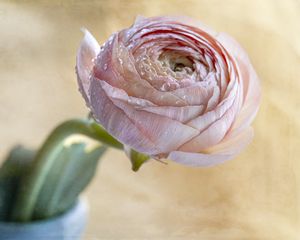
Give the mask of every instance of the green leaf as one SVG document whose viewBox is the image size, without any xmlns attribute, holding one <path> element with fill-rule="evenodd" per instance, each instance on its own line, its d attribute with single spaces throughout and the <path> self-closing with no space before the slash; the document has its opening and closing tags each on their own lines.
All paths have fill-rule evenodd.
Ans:
<svg viewBox="0 0 300 240">
<path fill-rule="evenodd" d="M 87 149 L 87 143 L 83 141 L 77 143 L 73 143 L 67 146 L 63 145 L 59 151 L 53 157 L 55 159 L 51 167 L 47 173 L 45 179 L 39 192 L 37 200 L 34 209 L 32 217 L 33 220 L 40 219 L 44 219 L 56 216 L 66 211 L 73 206 L 77 199 L 79 194 L 82 192 L 92 179 L 95 173 L 99 159 L 106 149 L 106 147 L 99 145 L 91 150 Z"/>
<path fill-rule="evenodd" d="M 17 146 L 12 149 L 7 158 L 4 162 L 0 169 L 0 221 L 8 221 L 13 207 L 15 198 L 19 185 L 20 180 L 22 176 L 28 169 L 35 156 L 35 152 L 31 150 L 26 149 L 21 146 Z"/>
<path fill-rule="evenodd" d="M 44 143 L 38 151 L 28 173 L 22 179 L 11 216 L 11 220 L 19 222 L 27 222 L 32 220 L 34 211 L 38 201 L 39 195 L 44 183 L 47 181 L 47 176 L 49 172 L 56 163 L 56 157 L 60 155 L 60 153 L 64 147 L 64 141 L 71 136 L 78 135 L 83 135 L 85 136 L 101 142 L 106 146 L 112 146 L 121 149 L 123 145 L 106 132 L 103 128 L 92 120 L 78 119 L 72 119 L 64 122 L 57 126 L 49 135 Z M 100 148 L 104 150 L 104 147 Z"/>
</svg>

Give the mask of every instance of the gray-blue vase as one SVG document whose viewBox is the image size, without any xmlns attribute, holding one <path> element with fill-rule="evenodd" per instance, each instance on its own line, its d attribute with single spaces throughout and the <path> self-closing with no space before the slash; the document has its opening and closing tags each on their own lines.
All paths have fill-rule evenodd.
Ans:
<svg viewBox="0 0 300 240">
<path fill-rule="evenodd" d="M 87 222 L 88 212 L 88 207 L 87 203 L 84 199 L 80 199 L 74 207 L 67 212 L 55 218 L 47 220 L 36 221 L 29 223 L 20 223 L 0 222 L 0 239 L 3 240 L 72 240 L 77 240 L 81 238 Z"/>
</svg>

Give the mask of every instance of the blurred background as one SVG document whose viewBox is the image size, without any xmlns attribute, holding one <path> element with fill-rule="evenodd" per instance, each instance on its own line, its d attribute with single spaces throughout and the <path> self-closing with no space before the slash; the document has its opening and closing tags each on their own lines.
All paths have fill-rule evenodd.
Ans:
<svg viewBox="0 0 300 240">
<path fill-rule="evenodd" d="M 222 165 L 207 169 L 190 168 L 172 163 L 165 165 L 155 161 L 148 163 L 137 173 L 132 172 L 129 161 L 121 151 L 110 150 L 105 154 L 97 172 L 97 176 L 84 194 L 89 200 L 91 209 L 89 225 L 85 233 L 85 239 L 262 239 L 298 239 L 300 226 L 300 161 L 300 23 L 300 1 L 271 0 L 267 1 L 209 0 L 182 1 L 178 0 L 96 1 L 0 1 L 0 134 L 0 158 L 4 159 L 9 149 L 16 143 L 24 143 L 31 147 L 39 146 L 51 129 L 61 121 L 76 117 L 85 117 L 88 112 L 83 100 L 77 89 L 75 70 L 75 60 L 76 52 L 83 35 L 79 28 L 87 27 L 101 44 L 115 31 L 130 26 L 138 14 L 146 16 L 165 15 L 187 15 L 202 21 L 216 30 L 227 32 L 239 41 L 248 53 L 261 80 L 263 92 L 262 104 L 254 124 L 255 132 L 254 141 L 239 157 Z"/>
</svg>

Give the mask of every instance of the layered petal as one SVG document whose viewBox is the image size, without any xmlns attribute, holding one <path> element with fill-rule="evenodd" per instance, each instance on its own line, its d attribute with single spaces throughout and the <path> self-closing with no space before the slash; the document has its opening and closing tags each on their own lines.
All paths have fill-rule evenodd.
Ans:
<svg viewBox="0 0 300 240">
<path fill-rule="evenodd" d="M 86 101 L 87 105 L 89 105 L 90 97 L 88 93 L 90 85 L 90 76 L 94 66 L 94 62 L 93 61 L 97 56 L 100 50 L 100 47 L 98 43 L 95 38 L 91 35 L 89 31 L 85 29 L 83 29 L 84 33 L 84 37 L 81 43 L 77 53 L 76 64 L 76 68 L 79 87 L 79 89 L 83 96 Z"/>
<path fill-rule="evenodd" d="M 125 143 L 130 146 L 134 146 L 135 149 L 141 152 L 148 153 L 153 153 L 159 152 L 158 148 L 152 140 L 145 135 L 143 133 L 131 120 L 125 113 L 123 110 L 114 105 L 114 104 L 107 96 L 104 90 L 102 89 L 100 81 L 93 78 L 91 82 L 91 109 L 95 119 L 113 136 L 123 143 Z"/>
<path fill-rule="evenodd" d="M 139 151 L 152 155 L 165 153 L 177 148 L 185 142 L 194 137 L 199 133 L 196 129 L 192 128 L 172 119 L 135 108 L 129 101 L 129 96 L 128 101 L 120 100 L 118 91 L 121 91 L 105 82 L 95 78 L 91 81 L 95 90 L 97 85 L 101 94 L 97 93 L 94 98 L 92 93 L 92 101 L 99 101 L 98 96 L 102 96 L 101 102 L 105 98 L 113 104 L 110 111 L 113 112 L 117 111 L 126 116 L 109 113 L 110 119 L 106 120 L 103 118 L 98 120 L 114 137 L 133 148 Z M 128 123 L 120 121 L 120 119 L 128 119 L 139 132 L 134 137 L 126 138 L 126 131 L 113 131 L 117 128 L 128 128 Z M 155 146 L 155 148 L 149 148 L 145 150 L 144 146 L 139 146 L 142 144 L 136 141 L 143 141 L 145 138 Z M 100 109 L 97 111 L 105 111 Z"/>
<path fill-rule="evenodd" d="M 207 167 L 214 166 L 214 165 L 222 163 L 227 160 L 231 159 L 235 156 L 234 155 L 220 154 L 216 154 L 212 153 L 208 154 L 202 153 L 187 152 L 179 151 L 171 151 L 167 158 L 175 162 L 185 165 L 193 167 Z"/>
<path fill-rule="evenodd" d="M 178 150 L 195 152 L 200 151 L 217 144 L 224 138 L 226 134 L 229 130 L 232 125 L 235 118 L 237 105 L 237 99 L 236 99 L 231 107 L 219 118 L 206 127 L 200 134 L 180 147 Z"/>
<path fill-rule="evenodd" d="M 105 44 L 102 52 L 97 56 L 94 72 L 94 76 L 99 79 L 103 79 L 112 86 L 122 89 L 130 95 L 137 98 L 146 99 L 158 105 L 165 106 L 182 106 L 186 105 L 185 100 L 177 96 L 171 92 L 163 92 L 159 91 L 146 81 L 137 73 L 135 66 L 133 62 L 133 56 L 125 46 L 120 42 L 117 34 L 112 36 L 110 41 Z"/>
<path fill-rule="evenodd" d="M 236 155 L 240 153 L 247 145 L 249 145 L 253 138 L 254 133 L 253 132 L 253 128 L 251 127 L 247 127 L 249 128 L 243 129 L 245 130 L 238 133 L 239 132 L 230 132 L 220 143 L 213 146 L 207 149 L 205 149 L 205 153 L 215 153 L 219 154 Z"/>
<path fill-rule="evenodd" d="M 141 109 L 148 112 L 151 112 L 159 115 L 164 116 L 169 118 L 180 122 L 185 123 L 201 114 L 205 108 L 202 104 L 197 106 L 186 106 L 180 107 L 166 106 L 162 106 L 146 107 Z"/>
<path fill-rule="evenodd" d="M 221 33 L 217 35 L 217 39 L 227 50 L 232 56 L 235 61 L 239 74 L 240 83 L 242 87 L 243 91 L 243 99 L 242 108 L 236 121 L 233 127 L 233 131 L 241 131 L 245 128 L 249 126 L 253 120 L 258 110 L 261 96 L 261 91 L 258 77 L 251 63 L 249 58 L 244 50 L 237 41 L 225 33 Z"/>
<path fill-rule="evenodd" d="M 233 135 L 229 136 L 220 143 L 208 149 L 202 153 L 201 152 L 195 153 L 179 151 L 174 151 L 169 154 L 168 159 L 172 160 L 178 163 L 190 166 L 197 167 L 208 167 L 216 165 L 232 159 L 238 155 L 251 141 L 253 137 L 253 129 L 250 127 L 241 133 L 233 136 Z"/>
</svg>

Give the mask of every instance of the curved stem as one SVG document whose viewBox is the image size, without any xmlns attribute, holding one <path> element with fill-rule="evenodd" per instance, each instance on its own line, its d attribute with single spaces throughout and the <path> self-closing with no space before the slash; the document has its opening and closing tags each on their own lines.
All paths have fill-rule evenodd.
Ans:
<svg viewBox="0 0 300 240">
<path fill-rule="evenodd" d="M 81 134 L 102 142 L 102 143 L 119 149 L 123 149 L 123 145 L 106 132 L 103 128 L 92 120 L 84 120 L 76 119 L 67 121 L 56 127 L 46 140 L 38 152 L 35 158 L 31 169 L 22 180 L 22 181 L 12 214 L 12 220 L 22 222 L 31 221 L 32 216 L 38 195 L 48 172 L 54 161 L 56 153 L 62 149 L 64 140 L 68 137 L 74 134 Z"/>
</svg>

